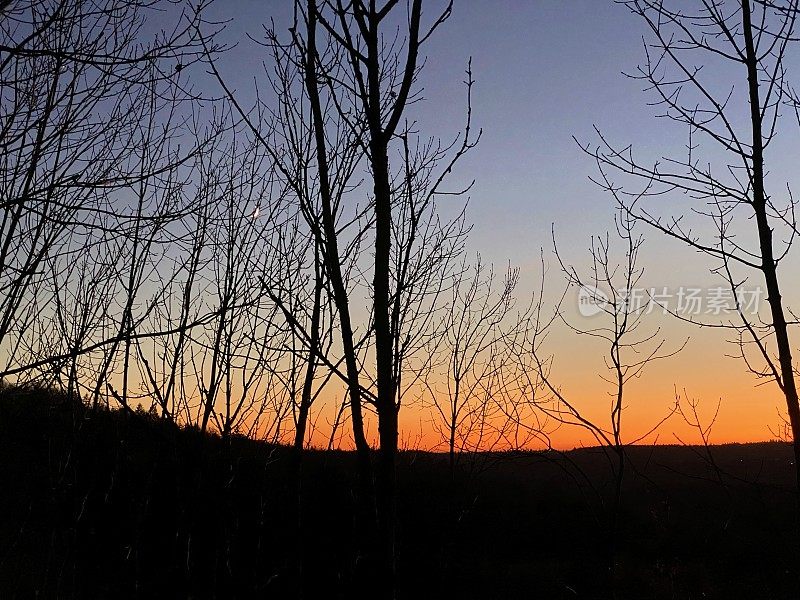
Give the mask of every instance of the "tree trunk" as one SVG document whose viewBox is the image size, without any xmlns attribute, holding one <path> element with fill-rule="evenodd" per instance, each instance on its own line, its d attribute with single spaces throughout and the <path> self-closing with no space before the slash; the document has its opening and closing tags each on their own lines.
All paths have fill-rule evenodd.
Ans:
<svg viewBox="0 0 800 600">
<path fill-rule="evenodd" d="M 307 39 L 305 59 L 305 81 L 312 113 L 319 178 L 319 185 L 322 210 L 322 235 L 317 234 L 323 252 L 324 266 L 332 287 L 334 303 L 338 314 L 345 362 L 353 432 L 357 455 L 358 487 L 356 498 L 356 523 L 359 551 L 366 554 L 366 559 L 356 566 L 356 585 L 365 584 L 365 591 L 375 586 L 369 580 L 377 575 L 372 560 L 375 554 L 375 508 L 370 451 L 364 431 L 359 370 L 354 341 L 349 305 L 348 293 L 343 279 L 331 193 L 329 169 L 322 108 L 319 93 L 316 66 L 317 61 L 316 34 L 318 12 L 316 0 L 308 0 L 308 12 Z"/>
<path fill-rule="evenodd" d="M 792 432 L 798 490 L 800 493 L 800 406 L 794 373 L 791 348 L 785 314 L 782 303 L 773 246 L 773 233 L 768 220 L 767 209 L 767 200 L 764 183 L 763 130 L 758 75 L 758 60 L 754 43 L 749 0 L 742 0 L 743 33 L 744 33 L 752 135 L 752 173 L 753 207 L 755 215 L 762 261 L 761 269 L 763 273 L 767 292 L 767 300 L 769 305 L 778 351 L 780 378 L 778 382 L 785 397 Z"/>
<path fill-rule="evenodd" d="M 395 399 L 393 338 L 390 323 L 390 294 L 391 226 L 392 222 L 391 205 L 391 192 L 388 169 L 388 148 L 379 120 L 380 114 L 374 114 L 369 117 L 371 124 L 371 160 L 374 182 L 375 206 L 375 261 L 373 285 L 377 383 L 378 397 L 376 406 L 379 420 L 380 462 L 377 503 L 379 527 L 382 577 L 381 597 L 394 598 L 395 550 L 394 532 L 395 508 L 395 468 L 398 432 L 397 421 L 398 417 Z M 376 59 L 370 62 L 369 70 L 371 98 L 370 106 L 377 112 L 380 108 L 377 60 L 377 48 L 370 43 L 370 57 L 374 51 Z"/>
</svg>

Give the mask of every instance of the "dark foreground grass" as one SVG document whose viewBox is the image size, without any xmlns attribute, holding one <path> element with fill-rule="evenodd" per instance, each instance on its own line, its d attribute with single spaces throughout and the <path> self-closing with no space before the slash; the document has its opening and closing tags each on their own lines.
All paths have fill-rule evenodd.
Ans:
<svg viewBox="0 0 800 600">
<path fill-rule="evenodd" d="M 147 417 L 114 411 L 91 411 L 49 392 L 4 389 L 0 398 L 0 598 L 297 598 L 299 580 L 304 598 L 349 598 L 356 553 L 353 520 L 354 456 L 343 452 L 306 452 L 303 463 L 301 527 L 297 525 L 291 452 L 247 439 L 222 440 Z M 399 460 L 398 575 L 400 598 L 594 598 L 667 599 L 800 598 L 797 511 L 792 491 L 791 448 L 777 443 L 721 446 L 712 449 L 721 477 L 691 448 L 668 446 L 630 448 L 635 468 L 626 482 L 614 582 L 609 578 L 608 471 L 603 454 L 597 448 L 566 453 L 491 454 L 464 458 L 454 480 L 444 455 L 406 451 Z"/>
</svg>

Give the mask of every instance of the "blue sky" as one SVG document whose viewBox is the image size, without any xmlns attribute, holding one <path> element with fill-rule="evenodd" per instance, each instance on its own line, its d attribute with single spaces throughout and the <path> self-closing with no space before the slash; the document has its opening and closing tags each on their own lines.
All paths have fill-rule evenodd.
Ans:
<svg viewBox="0 0 800 600">
<path fill-rule="evenodd" d="M 633 72 L 642 57 L 643 22 L 612 0 L 456 0 L 452 16 L 424 47 L 427 60 L 420 82 L 425 100 L 408 111 L 424 134 L 448 139 L 457 133 L 464 122 L 464 70 L 471 57 L 475 82 L 473 98 L 474 125 L 483 129 L 482 143 L 462 162 L 451 180 L 453 189 L 475 178 L 468 215 L 473 223 L 472 248 L 498 264 L 509 260 L 531 271 L 538 265 L 540 248 L 551 249 L 550 232 L 554 224 L 561 247 L 571 260 L 582 260 L 590 234 L 601 234 L 613 226 L 613 201 L 588 179 L 597 172 L 592 159 L 581 152 L 573 138 L 596 143 L 594 125 L 619 145 L 631 144 L 649 160 L 668 155 L 683 156 L 687 133 L 679 127 L 654 117 L 659 111 L 646 103 L 653 98 L 642 92 L 643 84 L 625 77 L 622 72 Z M 263 2 L 218 1 L 213 7 L 214 17 L 229 21 L 223 39 L 237 45 L 222 58 L 223 73 L 245 104 L 253 97 L 253 78 L 263 78 L 261 63 L 267 52 L 246 36 L 262 37 L 262 25 L 274 20 L 277 31 L 286 31 L 291 19 L 291 0 Z M 651 234 L 655 260 L 663 255 L 665 241 Z M 428 19 L 445 3 L 440 0 L 426 3 Z"/>
<path fill-rule="evenodd" d="M 475 225 L 472 244 L 492 261 L 536 262 L 540 246 L 548 247 L 552 222 L 568 244 L 578 243 L 589 231 L 606 229 L 611 222 L 610 200 L 587 180 L 593 169 L 592 161 L 581 153 L 571 136 L 591 140 L 595 123 L 622 139 L 634 138 L 646 127 L 652 129 L 651 114 L 637 93 L 640 85 L 621 76 L 621 69 L 635 67 L 641 43 L 636 20 L 622 7 L 596 0 L 547 0 L 526 2 L 461 0 L 456 3 L 451 19 L 430 40 L 426 48 L 427 62 L 421 78 L 425 101 L 414 107 L 412 114 L 425 134 L 452 137 L 464 121 L 464 71 L 471 56 L 473 62 L 474 88 L 474 125 L 483 129 L 483 140 L 454 174 L 453 187 L 474 177 L 477 182 L 470 195 L 470 216 Z M 252 76 L 259 76 L 264 50 L 245 37 L 247 33 L 259 38 L 262 24 L 274 18 L 277 31 L 286 30 L 290 16 L 290 1 L 275 2 L 220 2 L 213 8 L 220 17 L 231 19 L 224 38 L 239 43 L 223 60 L 227 63 L 226 76 L 244 99 L 252 93 Z"/>
</svg>

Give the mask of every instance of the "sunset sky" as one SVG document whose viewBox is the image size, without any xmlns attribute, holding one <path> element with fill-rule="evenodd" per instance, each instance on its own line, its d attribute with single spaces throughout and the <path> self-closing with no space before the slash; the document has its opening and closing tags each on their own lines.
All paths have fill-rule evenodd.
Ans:
<svg viewBox="0 0 800 600">
<path fill-rule="evenodd" d="M 0 598 L 136 597 L 452 599 L 607 598 L 800 599 L 800 0 L 0 0 L 0 473 Z"/>
<path fill-rule="evenodd" d="M 509 261 L 523 270 L 518 295 L 523 300 L 537 288 L 541 276 L 540 251 L 544 249 L 549 301 L 555 301 L 565 285 L 552 252 L 551 231 L 553 227 L 563 259 L 579 268 L 587 265 L 590 236 L 613 229 L 613 200 L 588 179 L 597 173 L 595 164 L 572 139 L 596 145 L 595 126 L 621 147 L 630 144 L 651 162 L 663 156 L 684 157 L 687 140 L 683 128 L 655 116 L 659 113 L 641 84 L 621 74 L 634 71 L 642 56 L 643 23 L 616 4 L 591 0 L 457 1 L 452 17 L 426 45 L 427 61 L 420 82 L 425 100 L 410 110 L 423 134 L 451 138 L 464 123 L 464 71 L 471 56 L 474 79 L 474 125 L 483 128 L 482 142 L 460 165 L 452 180 L 453 189 L 475 178 L 469 201 L 469 220 L 474 223 L 470 251 L 482 253 L 484 261 L 504 265 Z M 675 389 L 699 400 L 702 414 L 710 419 L 721 399 L 719 416 L 711 436 L 714 442 L 770 440 L 779 423 L 780 395 L 775 383 L 760 385 L 737 357 L 728 332 L 692 327 L 673 318 L 654 315 L 650 322 L 671 349 L 689 340 L 681 354 L 651 366 L 641 378 L 630 385 L 625 423 L 631 441 L 662 418 L 674 401 Z M 253 98 L 253 78 L 260 77 L 265 50 L 246 37 L 262 38 L 261 25 L 274 19 L 276 31 L 285 31 L 290 21 L 289 2 L 260 2 L 218 3 L 213 15 L 229 22 L 223 39 L 237 45 L 221 59 L 229 83 L 245 101 Z M 548 343 L 555 358 L 553 376 L 568 397 L 599 420 L 608 413 L 608 386 L 602 379 L 604 346 L 561 327 Z M 641 287 L 671 290 L 700 288 L 704 296 L 725 283 L 709 271 L 718 264 L 640 226 L 646 240 L 640 260 L 645 269 Z M 787 109 L 781 133 L 766 157 L 773 194 L 780 195 L 794 179 L 796 157 L 786 145 L 796 134 L 797 122 Z M 698 441 L 676 415 L 659 430 L 659 442 Z M 423 445 L 433 446 L 436 439 L 425 424 L 428 415 L 410 407 L 402 415 L 406 436 L 422 427 L 426 432 Z M 709 84 L 720 91 L 743 85 L 742 73 L 715 72 Z M 783 282 L 788 306 L 794 306 L 800 293 L 795 270 L 784 265 Z M 591 318 L 580 316 L 576 289 L 567 293 L 564 309 L 576 326 L 591 324 Z M 557 446 L 569 447 L 589 441 L 581 431 L 561 430 L 553 438 Z M 746 286 L 753 289 L 761 283 L 753 272 Z M 710 152 L 703 159 L 713 162 L 721 158 Z M 673 199 L 677 207 L 689 206 L 682 199 Z M 704 231 L 701 218 L 695 229 Z"/>
</svg>

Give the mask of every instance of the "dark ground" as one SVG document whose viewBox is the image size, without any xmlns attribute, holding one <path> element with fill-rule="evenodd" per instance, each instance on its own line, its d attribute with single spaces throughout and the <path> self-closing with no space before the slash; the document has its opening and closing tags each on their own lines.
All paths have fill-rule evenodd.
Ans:
<svg viewBox="0 0 800 600">
<path fill-rule="evenodd" d="M 287 598 L 295 587 L 296 522 L 292 512 L 294 490 L 289 450 L 242 439 L 225 442 L 140 415 L 89 411 L 42 392 L 24 392 L 0 389 L 0 598 Z M 609 498 L 608 472 L 602 452 L 590 449 L 567 453 L 523 453 L 483 455 L 464 459 L 453 483 L 445 456 L 421 452 L 403 452 L 399 466 L 398 568 L 399 598 L 515 599 L 520 598 L 608 598 L 608 512 L 599 498 Z M 800 598 L 797 524 L 790 449 L 785 443 L 714 446 L 713 457 L 723 471 L 722 482 L 694 448 L 667 446 L 630 448 L 637 473 L 631 473 L 625 488 L 614 589 L 617 599 L 767 599 Z M 348 598 L 353 567 L 353 456 L 347 453 L 311 451 L 304 457 L 302 549 L 304 598 Z M 593 484 L 584 481 L 576 465 Z"/>
</svg>

